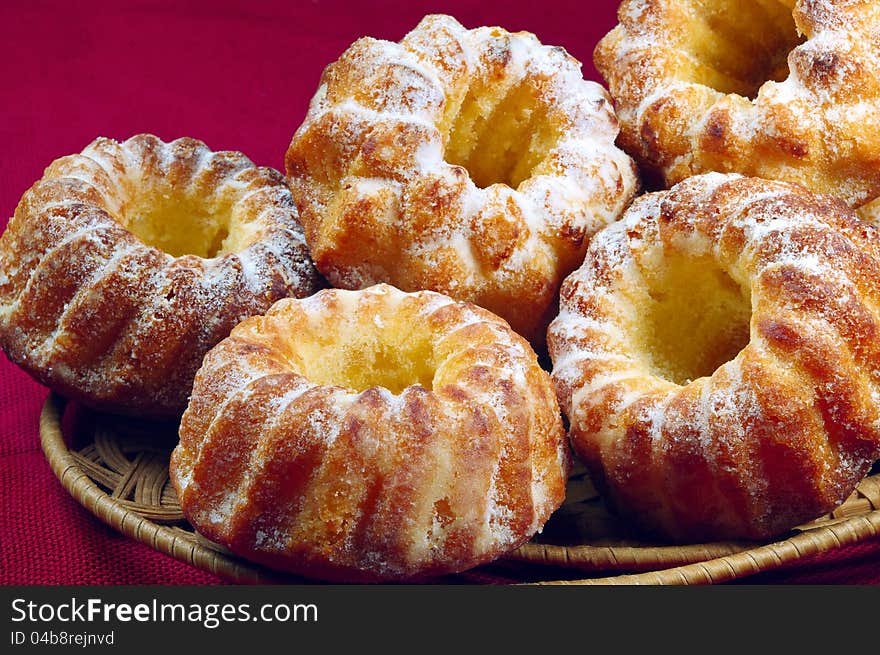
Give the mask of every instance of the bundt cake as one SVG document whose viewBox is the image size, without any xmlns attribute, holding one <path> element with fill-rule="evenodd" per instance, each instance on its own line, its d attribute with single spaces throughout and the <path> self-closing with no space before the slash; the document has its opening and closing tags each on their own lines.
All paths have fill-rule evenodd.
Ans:
<svg viewBox="0 0 880 655">
<path fill-rule="evenodd" d="M 341 581 L 409 580 L 463 570 L 499 556 L 532 536 L 562 502 L 569 462 L 564 430 L 550 379 L 527 342 L 491 313 L 433 292 L 404 293 L 386 284 L 359 291 L 328 289 L 304 300 L 282 299 L 264 315 L 246 320 L 206 355 L 180 426 L 180 441 L 172 456 L 170 471 L 184 513 L 199 532 L 245 558 L 306 576 Z"/>
<path fill-rule="evenodd" d="M 880 454 L 880 259 L 877 230 L 860 220 L 837 198 L 813 194 L 794 184 L 714 173 L 690 178 L 669 190 L 640 197 L 620 221 L 594 236 L 583 266 L 566 280 L 561 291 L 561 312 L 549 327 L 548 340 L 558 398 L 570 422 L 570 441 L 611 504 L 651 534 L 678 541 L 773 537 L 833 509 L 851 493 Z"/>
<path fill-rule="evenodd" d="M 801 183 L 814 192 L 835 194 L 855 209 L 880 196 L 880 51 L 877 34 L 880 29 L 880 4 L 872 0 L 708 0 L 700 3 L 692 0 L 624 0 L 618 11 L 620 24 L 601 41 L 595 51 L 595 64 L 608 83 L 621 123 L 621 145 L 648 171 L 669 185 L 705 171 L 731 172 Z"/>
<path fill-rule="evenodd" d="M 245 317 L 266 311 L 279 297 L 308 295 L 319 289 L 319 278 L 309 257 L 290 192 L 280 172 L 256 166 L 240 152 L 212 152 L 201 142 L 187 137 L 166 143 L 151 135 L 138 135 L 121 143 L 100 137 L 79 153 L 56 160 L 22 198 L 0 241 L 0 344 L 10 358 L 40 382 L 65 395 L 102 410 L 144 416 L 179 416 L 186 406 L 193 379 L 205 352 L 228 334 L 232 327 Z"/>
<path fill-rule="evenodd" d="M 383 281 L 408 291 L 430 289 L 488 308 L 509 322 L 514 329 L 542 349 L 546 325 L 553 316 L 561 280 L 582 262 L 588 239 L 599 228 L 617 219 L 634 195 L 638 184 L 633 162 L 614 143 L 619 128 L 605 89 L 582 78 L 580 64 L 561 48 L 541 45 L 532 33 L 510 33 L 497 27 L 466 30 L 450 16 L 427 16 L 399 44 L 362 37 L 325 70 L 305 120 L 294 135 L 286 156 L 286 169 L 316 266 L 335 287 L 358 289 Z"/>
</svg>

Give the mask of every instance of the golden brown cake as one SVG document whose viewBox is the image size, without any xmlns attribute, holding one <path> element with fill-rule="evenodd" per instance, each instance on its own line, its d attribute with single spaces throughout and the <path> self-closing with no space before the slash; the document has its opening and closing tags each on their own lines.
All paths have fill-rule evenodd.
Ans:
<svg viewBox="0 0 880 655">
<path fill-rule="evenodd" d="M 435 15 L 427 17 L 398 44 L 362 37 L 325 70 L 304 122 L 294 135 L 286 156 L 286 170 L 317 268 L 337 287 L 356 289 L 384 281 L 408 291 L 430 289 L 485 307 L 507 320 L 513 328 L 541 349 L 547 324 L 554 313 L 561 279 L 581 263 L 590 235 L 618 217 L 636 192 L 637 180 L 633 162 L 613 144 L 619 129 L 605 89 L 582 78 L 579 63 L 560 48 L 541 45 L 532 33 L 510 33 L 496 26 L 467 30 L 451 17 Z"/>
<path fill-rule="evenodd" d="M 240 152 L 212 152 L 201 142 L 187 137 L 166 143 L 151 135 L 139 135 L 121 143 L 100 137 L 79 153 L 56 160 L 22 198 L 0 241 L 0 344 L 10 358 L 40 382 L 65 395 L 99 409 L 135 415 L 178 416 L 185 409 L 193 378 L 204 354 L 245 317 L 266 311 L 279 297 L 308 295 L 319 289 L 319 278 L 308 255 L 294 203 L 280 172 L 256 166 Z"/>
<path fill-rule="evenodd" d="M 529 344 L 489 311 L 431 292 L 404 293 L 385 284 L 359 291 L 325 290 L 305 300 L 281 300 L 264 316 L 247 319 L 206 356 L 180 427 L 180 442 L 171 459 L 171 473 L 184 513 L 200 533 L 249 559 L 306 576 L 342 581 L 405 580 L 464 570 L 494 558 L 528 540 L 562 502 L 569 461 L 564 431 L 550 378 L 539 366 Z"/>
<path fill-rule="evenodd" d="M 837 195 L 854 209 L 880 196 L 880 44 L 880 3 L 873 0 L 650 0 L 623 0 L 618 13 L 620 24 L 597 45 L 594 62 L 608 83 L 622 125 L 621 144 L 647 170 L 660 175 L 668 186 L 696 174 L 709 171 L 732 172 L 801 183 L 813 191 Z"/>
<path fill-rule="evenodd" d="M 880 257 L 877 230 L 861 221 L 837 198 L 811 194 L 798 185 L 714 173 L 691 178 L 667 191 L 640 197 L 619 222 L 595 236 L 583 266 L 566 280 L 561 291 L 561 312 L 547 331 L 558 400 L 569 419 L 571 443 L 612 505 L 652 534 L 679 541 L 772 537 L 829 511 L 845 500 L 880 455 Z"/>
</svg>

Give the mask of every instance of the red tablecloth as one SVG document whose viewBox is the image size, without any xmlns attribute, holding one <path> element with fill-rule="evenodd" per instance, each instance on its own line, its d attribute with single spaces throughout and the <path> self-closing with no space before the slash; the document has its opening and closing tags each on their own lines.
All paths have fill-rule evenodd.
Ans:
<svg viewBox="0 0 880 655">
<path fill-rule="evenodd" d="M 288 141 L 303 117 L 323 67 L 338 56 L 353 40 L 363 35 L 398 40 L 428 12 L 448 12 L 470 27 L 487 24 L 535 32 L 544 43 L 561 45 L 583 62 L 585 76 L 598 79 L 590 61 L 593 45 L 613 25 L 616 2 L 490 0 L 438 2 L 343 2 L 335 0 L 240 2 L 75 2 L 8 0 L 0 4 L 0 44 L 2 48 L 0 122 L 0 219 L 5 223 L 23 193 L 54 158 L 78 151 L 98 135 L 123 139 L 140 132 L 151 132 L 167 140 L 186 135 L 202 139 L 213 149 L 240 149 L 259 164 L 280 168 Z M 0 362 L 0 517 L 0 583 L 75 584 L 217 583 L 221 580 L 129 540 L 104 525 L 70 498 L 53 476 L 39 446 L 37 415 L 47 392 L 3 358 Z M 786 583 L 880 583 L 880 540 L 873 539 L 748 581 Z"/>
</svg>

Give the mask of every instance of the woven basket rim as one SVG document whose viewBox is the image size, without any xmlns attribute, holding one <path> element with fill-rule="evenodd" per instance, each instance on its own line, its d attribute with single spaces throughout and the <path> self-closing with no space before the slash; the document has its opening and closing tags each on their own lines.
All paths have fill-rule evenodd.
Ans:
<svg viewBox="0 0 880 655">
<path fill-rule="evenodd" d="M 753 553 L 774 544 L 787 543 L 794 539 L 796 544 L 811 536 L 831 539 L 824 551 L 838 546 L 833 537 L 835 526 L 852 520 L 854 525 L 861 518 L 868 517 L 870 522 L 880 509 L 880 472 L 862 480 L 857 493 L 829 514 L 797 528 L 787 535 L 772 541 L 726 541 L 673 545 L 602 545 L 588 544 L 564 546 L 537 542 L 530 542 L 507 554 L 506 558 L 520 562 L 546 564 L 580 569 L 586 571 L 655 571 L 669 567 L 676 567 L 719 559 L 743 553 Z M 871 523 L 874 532 L 858 536 L 860 540 L 880 535 L 880 528 Z"/>
<path fill-rule="evenodd" d="M 75 459 L 65 443 L 61 421 L 68 400 L 53 392 L 48 395 L 41 412 L 39 424 L 42 448 L 53 472 L 67 492 L 86 509 L 111 527 L 131 538 L 175 559 L 238 583 L 267 584 L 286 582 L 281 575 L 245 561 L 230 557 L 206 547 L 167 526 L 157 524 L 145 518 L 105 492 L 92 480 Z"/>
<path fill-rule="evenodd" d="M 641 572 L 579 579 L 544 580 L 527 584 L 550 585 L 670 585 L 719 583 L 773 569 L 831 549 L 853 544 L 880 535 L 880 508 L 855 516 L 840 518 L 772 543 L 758 545 L 741 542 L 650 547 L 581 545 L 569 547 L 530 543 L 508 554 L 504 559 L 526 564 L 570 567 L 590 571 L 624 570 Z M 190 537 L 184 531 L 155 523 L 132 509 L 126 501 L 112 497 L 92 480 L 66 444 L 61 423 L 68 400 L 51 392 L 43 405 L 40 417 L 40 434 L 42 447 L 53 472 L 67 492 L 90 512 L 113 528 L 131 538 L 171 557 L 236 583 L 272 584 L 277 583 L 304 583 L 309 581 L 272 570 L 211 548 Z M 640 551 L 652 550 L 651 560 L 640 557 Z"/>
</svg>

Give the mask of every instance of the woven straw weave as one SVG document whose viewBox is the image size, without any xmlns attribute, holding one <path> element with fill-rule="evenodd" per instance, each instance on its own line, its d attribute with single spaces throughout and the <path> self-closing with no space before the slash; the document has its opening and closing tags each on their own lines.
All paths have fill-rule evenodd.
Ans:
<svg viewBox="0 0 880 655">
<path fill-rule="evenodd" d="M 674 546 L 646 543 L 630 532 L 627 525 L 610 514 L 582 468 L 575 470 L 570 479 L 566 502 L 536 539 L 505 557 L 515 567 L 530 566 L 527 579 L 543 584 L 709 584 L 750 575 L 880 534 L 880 470 L 876 469 L 838 510 L 792 531 L 786 538 L 770 543 L 728 542 Z M 62 427 L 66 404 L 62 398 L 52 393 L 45 403 L 39 424 L 43 448 L 55 475 L 70 494 L 88 510 L 122 533 L 165 554 L 238 583 L 296 583 L 304 581 L 248 562 L 196 534 L 184 518 L 168 476 L 168 457 L 177 440 L 174 425 L 137 424 L 133 421 L 92 414 L 82 410 Z M 595 578 L 554 580 L 541 572 L 559 571 L 559 567 L 586 571 Z M 455 581 L 468 583 L 492 581 L 494 577 L 478 570 L 460 575 Z M 69 447 L 64 435 L 69 432 L 74 447 Z"/>
</svg>

